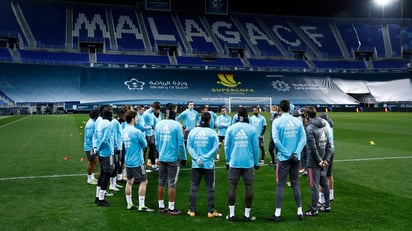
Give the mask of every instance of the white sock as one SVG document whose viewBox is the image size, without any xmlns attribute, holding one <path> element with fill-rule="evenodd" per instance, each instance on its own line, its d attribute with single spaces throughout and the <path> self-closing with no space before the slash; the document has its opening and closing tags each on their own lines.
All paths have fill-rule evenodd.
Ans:
<svg viewBox="0 0 412 231">
<path fill-rule="evenodd" d="M 330 189 L 330 200 L 334 200 L 334 190 L 332 189 Z"/>
<path fill-rule="evenodd" d="M 96 188 L 96 197 L 99 197 L 101 189 L 100 185 L 99 187 L 98 185 Z"/>
<path fill-rule="evenodd" d="M 113 177 L 111 177 L 110 180 L 110 188 L 115 187 L 115 180 L 117 180 Z"/>
<path fill-rule="evenodd" d="M 235 205 L 229 205 L 229 217 L 231 217 L 235 216 Z"/>
<path fill-rule="evenodd" d="M 117 180 L 120 181 L 122 180 L 122 174 L 117 174 Z"/>
<path fill-rule="evenodd" d="M 99 195 L 99 200 L 104 200 L 105 198 L 106 190 L 100 190 Z"/>
<path fill-rule="evenodd" d="M 87 177 L 88 181 L 92 181 L 93 179 L 93 175 L 92 174 L 88 174 Z"/>
<path fill-rule="evenodd" d="M 276 208 L 275 212 L 275 216 L 279 217 L 280 215 L 281 217 L 281 208 Z"/>
<path fill-rule="evenodd" d="M 145 196 L 139 196 L 139 207 L 145 207 Z"/>
<path fill-rule="evenodd" d="M 325 200 L 323 192 L 319 192 L 319 203 L 323 204 L 324 202 L 325 204 Z"/>
<path fill-rule="evenodd" d="M 132 195 L 126 195 L 126 198 L 127 204 L 133 204 L 132 197 Z"/>
<path fill-rule="evenodd" d="M 160 208 L 165 208 L 164 201 L 165 200 L 158 200 L 159 209 Z"/>
<path fill-rule="evenodd" d="M 297 212 L 298 215 L 303 214 L 302 207 L 298 207 Z"/>
<path fill-rule="evenodd" d="M 250 217 L 250 214 L 251 208 L 245 208 L 245 217 Z"/>
<path fill-rule="evenodd" d="M 169 210 L 174 210 L 174 206 L 175 202 L 170 202 L 169 200 L 168 206 Z"/>
</svg>

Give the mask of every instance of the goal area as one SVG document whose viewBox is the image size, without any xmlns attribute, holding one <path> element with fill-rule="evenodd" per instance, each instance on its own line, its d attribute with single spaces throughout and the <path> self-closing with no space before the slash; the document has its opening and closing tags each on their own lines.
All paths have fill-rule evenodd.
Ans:
<svg viewBox="0 0 412 231">
<path fill-rule="evenodd" d="M 272 102 L 272 98 L 270 97 L 229 97 L 227 100 L 227 107 L 229 112 L 237 112 L 238 108 L 240 107 L 244 107 L 251 108 L 254 106 L 258 106 L 261 108 L 262 112 L 269 112 L 271 109 Z"/>
</svg>

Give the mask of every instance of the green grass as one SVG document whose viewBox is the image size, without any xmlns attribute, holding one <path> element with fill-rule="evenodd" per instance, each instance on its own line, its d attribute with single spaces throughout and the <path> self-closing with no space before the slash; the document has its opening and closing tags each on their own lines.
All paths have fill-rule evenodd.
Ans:
<svg viewBox="0 0 412 231">
<path fill-rule="evenodd" d="M 155 213 L 141 213 L 125 210 L 126 204 L 123 191 L 116 192 L 114 197 L 108 199 L 113 205 L 109 208 L 97 207 L 94 203 L 95 186 L 87 185 L 85 172 L 86 162 L 80 160 L 83 156 L 83 127 L 88 115 L 64 115 L 0 117 L 0 181 L 1 185 L 0 202 L 0 230 L 226 230 L 230 229 L 247 230 L 409 230 L 412 223 L 409 207 L 412 203 L 412 186 L 408 175 L 412 161 L 412 113 L 330 113 L 330 117 L 335 121 L 335 144 L 336 148 L 334 169 L 336 202 L 332 204 L 333 213 L 327 214 L 322 213 L 316 218 L 308 217 L 302 222 L 297 221 L 295 205 L 290 188 L 285 189 L 285 197 L 282 213 L 283 220 L 279 223 L 272 223 L 265 218 L 273 213 L 275 201 L 275 173 L 272 167 L 263 166 L 256 173 L 252 214 L 258 218 L 254 223 L 235 222 L 231 223 L 222 218 L 208 219 L 205 188 L 202 184 L 198 197 L 197 216 L 193 218 L 186 215 L 171 217 Z M 227 202 L 228 182 L 223 160 L 217 164 L 216 190 L 216 208 L 225 215 L 228 211 Z M 177 191 L 176 207 L 186 213 L 188 206 L 190 179 L 190 167 L 184 167 L 180 173 Z M 157 173 L 149 173 L 149 184 L 147 190 L 146 204 L 150 207 L 157 208 Z M 236 210 L 237 217 L 242 217 L 244 206 L 244 182 L 240 182 L 237 193 Z M 307 178 L 301 177 L 301 188 L 304 210 L 310 203 L 310 195 Z M 133 199 L 137 203 L 137 189 L 135 185 Z M 69 156 L 71 160 L 65 161 L 64 156 Z M 369 141 L 374 141 L 376 145 L 371 145 Z M 268 154 L 265 162 L 269 161 Z"/>
</svg>

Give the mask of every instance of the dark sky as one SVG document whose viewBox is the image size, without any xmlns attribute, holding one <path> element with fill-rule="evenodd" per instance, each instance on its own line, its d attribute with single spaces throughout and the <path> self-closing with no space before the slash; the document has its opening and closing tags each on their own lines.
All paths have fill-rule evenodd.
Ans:
<svg viewBox="0 0 412 231">
<path fill-rule="evenodd" d="M 345 17 L 366 18 L 370 17 L 377 18 L 382 18 L 384 14 L 386 18 L 401 18 L 401 2 L 403 1 L 403 14 L 404 18 L 412 18 L 412 0 L 395 0 L 393 4 L 386 6 L 383 14 L 382 7 L 375 5 L 372 0 L 229 0 L 229 11 L 236 12 L 282 15 L 305 16 L 336 17 Z M 191 11 L 200 12 L 204 11 L 204 0 L 171 0 L 172 4 L 172 11 L 181 12 L 187 12 Z M 95 2 L 115 4 L 120 4 L 139 5 L 144 6 L 144 0 L 72 0 L 70 1 Z"/>
</svg>

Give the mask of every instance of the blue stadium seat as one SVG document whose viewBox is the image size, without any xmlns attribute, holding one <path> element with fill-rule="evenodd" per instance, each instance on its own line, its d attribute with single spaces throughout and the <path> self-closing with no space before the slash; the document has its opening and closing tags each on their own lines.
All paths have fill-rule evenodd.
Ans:
<svg viewBox="0 0 412 231">
<path fill-rule="evenodd" d="M 197 56 L 193 57 L 183 56 L 177 56 L 176 59 L 178 64 L 181 65 L 191 65 L 212 66 L 222 66 L 239 67 L 243 67 L 243 65 L 240 59 L 238 58 L 217 58 L 213 60 L 209 60 L 201 59 L 203 58 Z"/>
<path fill-rule="evenodd" d="M 109 37 L 110 37 L 109 33 L 108 24 L 106 18 L 105 7 L 97 5 L 92 7 L 84 5 L 74 5 L 73 8 L 73 29 L 72 33 L 73 37 L 73 47 L 78 49 L 78 43 L 81 41 L 104 41 L 105 47 L 107 49 L 111 49 Z"/>
<path fill-rule="evenodd" d="M 181 15 L 178 17 L 182 26 L 184 35 L 183 35 L 190 45 L 193 51 L 192 53 L 200 54 L 205 53 L 213 53 L 217 54 L 217 51 L 213 43 L 213 39 L 201 22 L 198 16 L 193 16 L 185 15 Z"/>
<path fill-rule="evenodd" d="M 343 60 L 339 61 L 313 61 L 313 64 L 314 62 L 316 68 L 325 69 L 366 69 L 365 63 L 362 61 L 348 61 Z"/>
<path fill-rule="evenodd" d="M 89 63 L 89 55 L 86 53 L 79 53 L 57 52 L 39 51 L 27 50 L 20 50 L 21 60 L 26 63 L 50 64 L 57 64 L 76 65 L 80 65 L 84 64 Z"/>
<path fill-rule="evenodd" d="M 258 48 L 259 52 L 260 53 L 252 55 L 259 56 L 281 56 L 281 52 L 279 51 L 270 35 L 265 32 L 264 28 L 262 28 L 256 19 L 256 16 L 241 15 L 237 15 L 237 19 L 238 19 L 248 35 L 248 39 L 252 44 Z"/>
<path fill-rule="evenodd" d="M 220 45 L 224 51 L 225 54 L 229 54 L 229 48 L 245 49 L 243 50 L 249 49 L 247 43 L 234 23 L 228 17 L 224 16 L 220 16 L 208 15 L 206 19 L 212 32 L 215 36 Z"/>
<path fill-rule="evenodd" d="M 9 49 L 4 48 L 0 48 L 0 61 L 11 62 L 13 61 L 13 59 L 9 51 L 7 50 Z"/>
<path fill-rule="evenodd" d="M 275 68 L 308 68 L 308 65 L 302 60 L 284 60 L 264 59 L 249 59 L 250 66 L 252 67 L 256 67 Z"/>
<path fill-rule="evenodd" d="M 118 50 L 139 51 L 145 51 L 145 47 L 143 41 L 143 34 L 142 30 L 139 26 L 136 16 L 135 10 L 131 8 L 120 8 L 112 7 L 112 13 L 115 33 L 115 37 L 118 44 Z"/>
<path fill-rule="evenodd" d="M 23 13 L 37 43 L 37 47 L 52 48 L 65 48 L 66 22 L 66 9 L 65 5 L 57 2 L 43 2 L 39 3 L 34 1 L 26 1 L 20 4 Z"/>
<path fill-rule="evenodd" d="M 155 14 L 147 13 L 143 13 L 144 22 L 147 29 L 149 33 L 149 39 L 152 46 L 156 47 L 163 44 L 167 45 L 171 45 L 178 46 L 183 53 L 187 52 L 185 48 L 174 23 L 172 17 L 170 13 L 161 13 Z"/>
<path fill-rule="evenodd" d="M 127 55 L 105 54 L 97 54 L 96 62 L 98 63 L 113 64 L 153 64 L 166 65 L 170 65 L 170 62 L 168 56 L 152 55 Z"/>
</svg>

